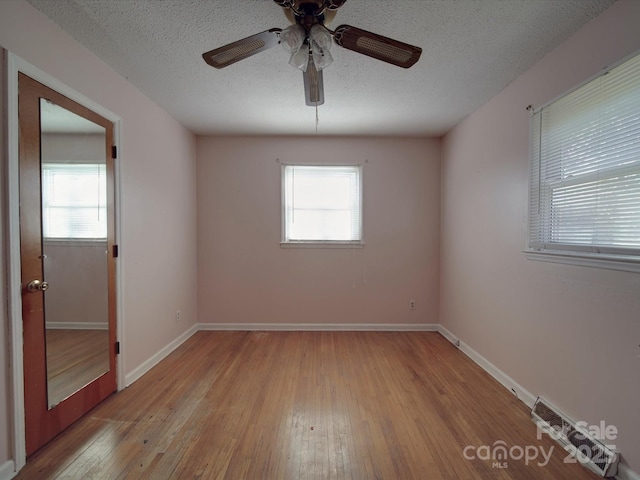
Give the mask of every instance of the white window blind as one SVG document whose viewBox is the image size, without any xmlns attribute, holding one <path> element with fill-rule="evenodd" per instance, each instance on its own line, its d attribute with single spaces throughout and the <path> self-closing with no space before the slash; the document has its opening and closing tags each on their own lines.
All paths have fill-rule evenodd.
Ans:
<svg viewBox="0 0 640 480">
<path fill-rule="evenodd" d="M 283 243 L 309 242 L 316 243 L 362 243 L 362 213 L 361 166 L 337 166 L 283 165 L 282 170 L 283 206 Z"/>
<path fill-rule="evenodd" d="M 592 255 L 610 255 L 636 257 L 640 255 L 640 56 L 636 56 L 578 88 L 534 113 L 531 122 L 529 250 L 586 253 Z"/>
<path fill-rule="evenodd" d="M 106 239 L 107 235 L 106 186 L 106 168 L 104 164 L 78 164 L 51 163 L 42 165 L 42 211 L 43 237 L 50 239 Z"/>
</svg>

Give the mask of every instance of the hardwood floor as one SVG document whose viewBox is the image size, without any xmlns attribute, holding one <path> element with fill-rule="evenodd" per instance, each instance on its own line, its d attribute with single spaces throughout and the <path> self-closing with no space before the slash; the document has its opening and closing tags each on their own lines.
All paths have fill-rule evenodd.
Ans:
<svg viewBox="0 0 640 480">
<path fill-rule="evenodd" d="M 109 370 L 109 330 L 88 330 L 46 329 L 46 348 L 48 395 L 49 405 L 55 405 Z"/>
<path fill-rule="evenodd" d="M 30 458 L 18 479 L 190 479 L 515 479 L 596 479 L 595 475 L 580 465 L 562 463 L 566 453 L 549 438 L 538 439 L 528 408 L 437 333 L 395 332 L 199 332 L 128 389 L 112 396 Z M 514 453 L 496 466 L 491 458 L 479 459 L 502 441 Z M 517 454 L 527 447 L 539 457 L 527 462 Z M 554 451 L 545 467 L 541 451 Z"/>
</svg>

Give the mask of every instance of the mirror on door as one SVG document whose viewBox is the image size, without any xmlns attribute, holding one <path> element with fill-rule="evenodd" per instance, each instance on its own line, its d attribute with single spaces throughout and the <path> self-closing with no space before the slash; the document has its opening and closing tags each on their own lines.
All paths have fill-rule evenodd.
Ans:
<svg viewBox="0 0 640 480">
<path fill-rule="evenodd" d="M 40 104 L 41 150 L 42 227 L 44 280 L 48 285 L 44 298 L 48 407 L 52 408 L 65 399 L 109 370 L 108 254 L 107 235 L 107 186 L 105 148 L 106 135 L 105 128 L 41 97 Z"/>
</svg>

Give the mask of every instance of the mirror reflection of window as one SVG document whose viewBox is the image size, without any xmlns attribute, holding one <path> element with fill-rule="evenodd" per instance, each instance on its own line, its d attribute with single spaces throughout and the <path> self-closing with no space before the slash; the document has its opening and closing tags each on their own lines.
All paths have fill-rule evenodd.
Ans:
<svg viewBox="0 0 640 480">
<path fill-rule="evenodd" d="M 106 240 L 107 234 L 106 203 L 107 199 L 105 186 L 106 164 L 89 164 L 47 163 L 42 166 L 43 237 L 49 239 L 95 239 Z"/>
</svg>

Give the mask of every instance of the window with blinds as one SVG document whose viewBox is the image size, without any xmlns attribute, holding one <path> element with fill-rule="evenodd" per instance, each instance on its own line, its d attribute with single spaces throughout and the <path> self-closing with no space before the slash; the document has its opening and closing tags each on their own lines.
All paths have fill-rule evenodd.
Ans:
<svg viewBox="0 0 640 480">
<path fill-rule="evenodd" d="M 615 257 L 634 262 L 640 260 L 640 54 L 601 75 L 533 113 L 531 120 L 529 250 L 550 253 L 602 257 Z"/>
<path fill-rule="evenodd" d="M 42 167 L 42 216 L 43 238 L 48 239 L 64 239 L 103 240 L 107 239 L 106 180 L 106 168 L 104 164 L 84 164 L 44 163 Z"/>
<path fill-rule="evenodd" d="M 357 165 L 353 166 L 299 165 L 282 165 L 282 244 L 320 243 L 325 244 L 362 244 L 362 167 Z"/>
</svg>

